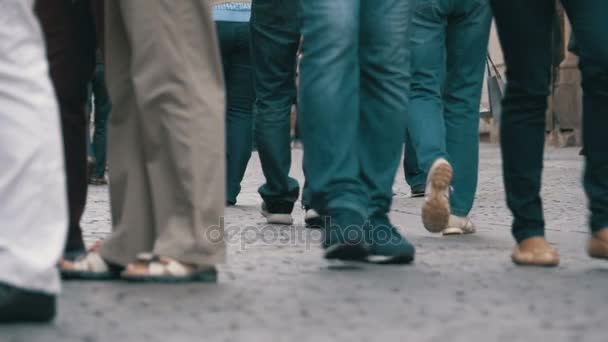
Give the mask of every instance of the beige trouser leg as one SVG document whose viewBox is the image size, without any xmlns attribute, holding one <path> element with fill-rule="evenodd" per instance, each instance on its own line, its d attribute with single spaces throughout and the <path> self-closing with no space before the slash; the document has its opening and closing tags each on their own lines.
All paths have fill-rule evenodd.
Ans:
<svg viewBox="0 0 608 342">
<path fill-rule="evenodd" d="M 110 118 L 109 137 L 109 155 L 113 233 L 103 246 L 101 252 L 104 259 L 123 265 L 133 261 L 138 253 L 151 252 L 196 265 L 208 265 L 223 262 L 225 255 L 222 219 L 225 199 L 224 124 L 225 100 L 223 80 L 214 24 L 205 0 L 132 0 L 126 1 L 106 0 L 106 58 L 109 89 L 114 108 Z"/>
</svg>

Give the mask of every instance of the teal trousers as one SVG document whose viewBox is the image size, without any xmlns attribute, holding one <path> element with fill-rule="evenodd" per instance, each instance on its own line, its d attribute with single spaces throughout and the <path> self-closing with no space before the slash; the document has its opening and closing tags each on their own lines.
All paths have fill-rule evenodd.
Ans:
<svg viewBox="0 0 608 342">
<path fill-rule="evenodd" d="M 467 216 L 473 205 L 478 178 L 479 140 L 479 109 L 491 20 L 491 10 L 488 0 L 418 0 L 416 11 L 413 17 L 412 54 L 412 77 L 410 107 L 407 124 L 420 168 L 427 174 L 435 159 L 446 158 L 454 168 L 453 191 L 450 201 L 453 215 Z"/>
<path fill-rule="evenodd" d="M 407 182 L 411 189 L 413 189 L 421 186 L 425 186 L 426 182 L 426 173 L 420 168 L 415 151 L 413 144 L 411 140 L 409 131 L 406 130 L 405 137 L 405 149 L 403 165 L 405 177 L 406 182 Z"/>
<path fill-rule="evenodd" d="M 410 76 L 409 71 L 409 36 L 411 1 L 405 0 L 306 0 L 301 3 L 302 8 L 303 54 L 301 69 L 299 108 L 298 119 L 302 134 L 307 183 L 310 190 L 312 207 L 322 213 L 345 209 L 355 210 L 365 217 L 378 212 L 385 213 L 389 211 L 392 199 L 392 187 L 403 149 L 405 120 L 404 111 L 407 107 Z"/>
<path fill-rule="evenodd" d="M 216 21 L 216 26 L 222 60 L 226 91 L 226 181 L 227 185 L 226 196 L 227 205 L 234 205 L 241 190 L 241 184 L 252 153 L 253 141 L 253 104 L 254 100 L 253 73 L 251 62 L 250 43 L 250 26 L 248 22 Z"/>
<path fill-rule="evenodd" d="M 290 115 L 291 107 L 296 97 L 295 79 L 296 65 L 296 57 L 300 39 L 297 0 L 254 0 L 252 4 L 251 28 L 251 49 L 256 99 L 254 103 L 255 131 L 255 140 L 266 182 L 258 191 L 271 211 L 291 211 L 291 209 L 285 210 L 285 206 L 292 208 L 299 195 L 299 186 L 297 181 L 289 176 L 291 161 Z"/>
</svg>

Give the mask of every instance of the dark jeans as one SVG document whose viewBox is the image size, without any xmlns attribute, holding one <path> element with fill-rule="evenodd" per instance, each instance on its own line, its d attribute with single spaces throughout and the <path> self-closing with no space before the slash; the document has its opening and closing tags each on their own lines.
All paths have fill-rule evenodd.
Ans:
<svg viewBox="0 0 608 342">
<path fill-rule="evenodd" d="M 106 168 L 107 154 L 107 125 L 112 106 L 106 86 L 105 79 L 105 69 L 101 60 L 98 60 L 95 70 L 94 76 L 91 82 L 91 91 L 94 97 L 92 107 L 94 107 L 94 130 L 93 137 L 89 146 L 89 155 L 93 156 L 96 162 L 94 176 L 98 178 L 104 177 Z"/>
<path fill-rule="evenodd" d="M 226 201 L 230 204 L 235 204 L 241 188 L 241 183 L 252 152 L 253 138 L 253 103 L 255 99 L 253 84 L 253 72 L 251 63 L 249 26 L 249 22 L 234 22 L 220 21 L 216 23 L 219 40 L 225 79 L 227 99 L 226 128 L 226 151 L 227 165 L 226 170 L 227 194 Z"/>
<path fill-rule="evenodd" d="M 298 18 L 298 0 L 254 0 L 252 6 L 251 28 L 252 60 L 254 67 L 254 79 L 256 98 L 254 107 L 255 119 L 255 139 L 266 183 L 258 190 L 271 212 L 280 211 L 290 211 L 299 194 L 299 186 L 296 180 L 290 177 L 291 155 L 290 121 L 291 107 L 296 96 L 295 82 L 296 58 L 300 37 Z"/>
<path fill-rule="evenodd" d="M 95 63 L 95 39 L 94 24 L 88 1 L 50 0 L 38 0 L 35 6 L 35 11 L 40 21 L 46 42 L 51 77 L 59 103 L 63 136 L 67 177 L 67 184 L 69 207 L 69 231 L 65 250 L 75 250 L 84 248 L 80 224 L 80 220 L 85 207 L 87 192 L 87 148 L 86 144 L 87 124 L 86 106 L 87 102 L 87 85 L 92 76 Z"/>
<path fill-rule="evenodd" d="M 545 131 L 545 114 L 549 92 L 552 55 L 551 40 L 553 14 L 555 10 L 554 0 L 491 0 L 507 66 L 507 87 L 503 105 L 503 113 L 501 125 L 501 142 L 503 153 L 504 178 L 508 205 L 514 214 L 513 233 L 518 242 L 531 237 L 543 236 L 545 226 L 540 195 Z M 591 212 L 590 225 L 593 232 L 608 227 L 608 140 L 606 136 L 608 129 L 608 27 L 606 23 L 608 16 L 608 2 L 601 0 L 561 0 L 570 20 L 577 42 L 584 95 L 583 102 L 583 139 L 586 161 L 584 184 Z"/>
</svg>

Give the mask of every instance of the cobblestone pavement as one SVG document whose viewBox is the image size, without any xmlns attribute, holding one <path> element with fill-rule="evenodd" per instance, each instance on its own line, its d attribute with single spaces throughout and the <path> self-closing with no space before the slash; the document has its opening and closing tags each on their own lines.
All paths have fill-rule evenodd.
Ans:
<svg viewBox="0 0 608 342">
<path fill-rule="evenodd" d="M 421 200 L 408 198 L 408 190 L 401 171 L 395 184 L 394 221 L 416 245 L 418 252 L 415 264 L 407 267 L 362 265 L 344 266 L 329 264 L 322 259 L 318 243 L 320 233 L 303 228 L 301 209 L 295 211 L 297 223 L 294 227 L 265 226 L 257 210 L 259 200 L 256 189 L 263 179 L 256 154 L 251 161 L 238 206 L 226 210 L 226 225 L 231 238 L 228 264 L 221 267 L 220 284 L 159 285 L 135 285 L 118 282 L 104 283 L 66 283 L 60 301 L 60 314 L 54 325 L 0 327 L 0 342 L 111 341 L 381 341 L 607 341 L 606 318 L 608 314 L 608 263 L 590 260 L 583 251 L 587 237 L 585 198 L 579 183 L 583 163 L 576 149 L 547 150 L 543 189 L 548 225 L 548 238 L 562 253 L 562 265 L 555 269 L 516 268 L 508 258 L 514 245 L 509 232 L 510 215 L 505 206 L 500 166 L 500 152 L 496 146 L 483 145 L 481 155 L 479 191 L 473 217 L 480 231 L 474 236 L 448 238 L 429 234 L 423 228 L 418 217 Z M 95 187 L 91 189 L 84 225 L 89 243 L 102 237 L 110 231 L 107 188 Z M 294 150 L 293 175 L 302 181 L 301 151 Z M 265 238 L 252 238 L 261 232 Z"/>
</svg>

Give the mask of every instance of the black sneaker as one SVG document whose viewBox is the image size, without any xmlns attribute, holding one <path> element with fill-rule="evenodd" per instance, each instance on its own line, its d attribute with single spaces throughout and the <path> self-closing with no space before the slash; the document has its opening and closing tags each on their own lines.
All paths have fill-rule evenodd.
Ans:
<svg viewBox="0 0 608 342">
<path fill-rule="evenodd" d="M 291 214 L 293 210 L 294 206 L 294 202 L 282 201 L 278 201 L 268 202 L 264 201 L 261 206 L 261 213 L 267 220 L 268 224 L 288 225 L 292 225 L 294 220 Z"/>
<path fill-rule="evenodd" d="M 107 179 L 103 176 L 101 177 L 93 176 L 89 178 L 89 184 L 91 185 L 100 186 L 107 185 L 108 183 Z"/>
<path fill-rule="evenodd" d="M 369 247 L 365 240 L 365 229 L 364 231 L 365 220 L 360 214 L 352 210 L 346 209 L 334 210 L 329 212 L 328 218 L 324 223 L 324 231 L 323 246 L 325 250 L 325 259 L 354 260 L 364 261 L 369 254 Z"/>
<path fill-rule="evenodd" d="M 55 318 L 56 312 L 56 298 L 54 295 L 26 290 L 0 283 L 0 323 L 33 322 L 48 322 Z"/>
<path fill-rule="evenodd" d="M 383 264 L 409 264 L 414 260 L 415 252 L 415 247 L 406 239 L 398 231 L 391 223 L 386 214 L 375 214 L 370 217 L 369 224 L 366 225 L 366 236 L 370 249 L 370 254 L 366 260 L 372 263 Z"/>
<path fill-rule="evenodd" d="M 411 188 L 411 192 L 410 197 L 413 198 L 420 198 L 425 196 L 426 185 L 422 184 L 423 185 L 416 185 L 412 187 Z"/>
</svg>

